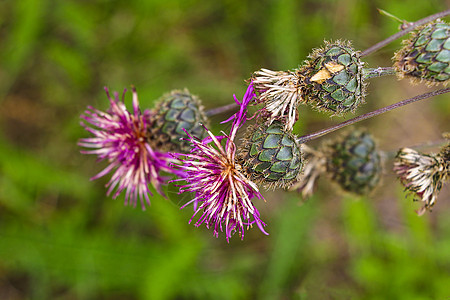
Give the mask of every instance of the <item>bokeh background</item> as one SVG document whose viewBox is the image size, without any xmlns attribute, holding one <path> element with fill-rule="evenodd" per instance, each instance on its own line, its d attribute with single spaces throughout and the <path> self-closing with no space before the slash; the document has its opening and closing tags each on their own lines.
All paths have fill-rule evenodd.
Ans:
<svg viewBox="0 0 450 300">
<path fill-rule="evenodd" d="M 204 227 L 197 228 L 188 222 L 192 214 L 192 207 L 180 211 L 179 205 L 188 199 L 177 195 L 174 187 L 168 187 L 169 201 L 156 195 L 147 211 L 123 205 L 123 196 L 115 200 L 105 195 L 106 177 L 93 182 L 88 179 L 105 167 L 105 163 L 96 164 L 95 157 L 79 154 L 78 139 L 89 135 L 81 128 L 79 116 L 89 104 L 104 110 L 109 106 L 102 86 L 119 91 L 136 85 L 142 108 L 151 108 L 158 97 L 172 89 L 185 87 L 202 99 L 207 109 L 231 103 L 233 93 L 240 96 L 245 92 L 245 79 L 262 67 L 277 70 L 293 69 L 303 62 L 312 48 L 321 46 L 323 40 L 351 39 L 356 49 L 363 50 L 397 31 L 398 23 L 377 13 L 379 7 L 410 22 L 449 8 L 449 1 L 385 0 L 364 1 L 270 0 L 247 1 L 241 0 L 85 0 L 28 0 L 14 1 L 2 0 L 0 7 L 0 299 L 450 299 L 450 195 L 448 186 L 443 189 L 432 213 L 419 217 L 413 212 L 421 205 L 406 196 L 391 170 L 392 161 L 387 159 L 381 186 L 369 197 L 357 197 L 340 192 L 337 187 L 322 177 L 314 196 L 305 203 L 293 192 L 264 192 L 267 203 L 256 203 L 270 235 L 266 237 L 256 228 L 246 231 L 244 242 L 236 234 L 228 244 L 222 235 L 217 239 Z M 381 149 L 392 154 L 400 147 L 416 145 L 438 140 L 444 131 L 450 131 L 450 96 L 442 95 L 358 124 L 369 129 L 377 138 Z M 360 114 L 433 89 L 391 77 L 371 79 L 366 104 L 357 109 Z M 296 134 L 306 134 L 338 122 L 344 118 L 331 118 L 302 105 Z M 391 57 L 400 46 L 399 40 L 364 59 L 371 67 L 391 65 Z M 229 113 L 212 117 L 212 131 L 227 130 L 230 126 L 219 124 Z M 310 143 L 314 147 L 338 134 L 331 134 Z"/>
</svg>

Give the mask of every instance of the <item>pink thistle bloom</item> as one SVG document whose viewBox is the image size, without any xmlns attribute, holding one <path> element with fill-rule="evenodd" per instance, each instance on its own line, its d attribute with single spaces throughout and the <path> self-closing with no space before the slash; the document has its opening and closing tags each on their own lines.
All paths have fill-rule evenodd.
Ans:
<svg viewBox="0 0 450 300">
<path fill-rule="evenodd" d="M 233 120 L 229 135 L 215 136 L 206 128 L 209 137 L 200 140 L 188 134 L 193 147 L 189 154 L 175 154 L 182 164 L 174 166 L 187 174 L 186 178 L 174 180 L 179 181 L 183 180 L 187 183 L 180 186 L 180 193 L 189 192 L 195 193 L 195 198 L 190 201 L 181 208 L 183 208 L 192 203 L 194 204 L 194 214 L 189 222 L 190 223 L 197 214 L 201 215 L 194 225 L 198 227 L 205 222 L 207 228 L 213 227 L 215 237 L 219 236 L 219 230 L 225 233 L 227 241 L 237 231 L 244 239 L 244 227 L 250 227 L 255 223 L 264 234 L 268 234 L 264 229 L 265 224 L 260 219 L 259 213 L 251 201 L 254 198 L 264 200 L 255 183 L 251 181 L 241 172 L 242 168 L 235 160 L 236 147 L 234 141 L 237 131 L 246 121 L 247 106 L 256 95 L 253 91 L 253 85 L 250 84 L 241 104 L 234 95 L 235 102 L 240 106 L 240 110 L 225 122 Z M 225 146 L 220 142 L 225 139 Z"/>
<path fill-rule="evenodd" d="M 108 188 L 107 195 L 113 194 L 113 200 L 125 189 L 125 205 L 130 204 L 136 205 L 138 197 L 141 202 L 142 209 L 145 210 L 145 203 L 150 204 L 149 195 L 153 196 L 148 186 L 151 184 L 159 194 L 164 195 L 161 186 L 169 180 L 159 174 L 163 172 L 181 174 L 169 166 L 174 160 L 170 154 L 160 152 L 152 148 L 147 141 L 150 111 L 146 110 L 141 114 L 136 91 L 133 87 L 132 96 L 133 112 L 127 111 L 124 101 L 125 89 L 121 101 L 116 91 L 114 95 L 114 99 L 110 97 L 109 90 L 105 87 L 106 94 L 110 102 L 110 106 L 106 113 L 89 106 L 80 118 L 85 120 L 87 124 L 80 122 L 86 131 L 90 132 L 94 137 L 80 139 L 79 146 L 94 149 L 80 151 L 84 154 L 96 154 L 99 161 L 106 160 L 110 163 L 105 169 L 90 179 L 97 179 L 111 172 L 114 173 L 106 186 Z"/>
</svg>

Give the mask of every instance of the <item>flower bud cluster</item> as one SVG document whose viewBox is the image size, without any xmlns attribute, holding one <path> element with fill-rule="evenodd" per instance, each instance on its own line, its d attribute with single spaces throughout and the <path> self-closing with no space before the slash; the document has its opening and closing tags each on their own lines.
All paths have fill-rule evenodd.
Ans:
<svg viewBox="0 0 450 300">
<path fill-rule="evenodd" d="M 368 69 L 362 59 L 362 52 L 354 50 L 350 42 L 325 42 L 323 47 L 314 50 L 299 68 L 286 71 L 275 71 L 264 69 L 254 72 L 242 101 L 233 96 L 239 110 L 224 122 L 233 122 L 229 132 L 216 135 L 209 130 L 209 122 L 200 99 L 186 90 L 175 90 L 163 95 L 154 108 L 141 111 L 135 89 L 133 93 L 132 111 L 128 110 L 116 92 L 112 98 L 106 88 L 110 106 L 105 112 L 89 107 L 82 116 L 82 125 L 93 137 L 81 139 L 78 145 L 91 150 L 83 150 L 82 153 L 98 155 L 99 160 L 107 160 L 109 166 L 92 178 L 93 180 L 112 172 L 111 180 L 107 184 L 108 194 L 113 193 L 114 199 L 125 190 L 125 203 L 136 204 L 139 197 L 143 209 L 149 204 L 150 186 L 164 196 L 162 186 L 171 181 L 177 182 L 180 193 L 190 193 L 194 198 L 185 205 L 193 204 L 194 212 L 190 222 L 198 215 L 195 226 L 203 225 L 212 229 L 216 237 L 222 231 L 228 241 L 236 231 L 243 239 L 245 230 L 255 225 L 265 234 L 264 224 L 254 202 L 264 199 L 259 190 L 259 185 L 269 189 L 288 188 L 299 191 L 305 197 L 312 195 L 316 179 L 325 174 L 343 190 L 358 194 L 368 194 L 379 182 L 382 168 L 381 153 L 369 132 L 357 130 L 345 133 L 340 139 L 325 143 L 318 151 L 309 147 L 293 133 L 293 127 L 299 119 L 298 104 L 307 104 L 319 111 L 339 115 L 355 111 L 366 99 L 367 79 L 377 76 L 397 74 L 399 78 L 407 77 L 433 84 L 442 83 L 446 85 L 450 77 L 450 26 L 441 20 L 420 27 L 395 55 L 393 67 Z M 450 146 L 446 145 L 438 155 L 423 154 L 405 147 L 397 153 L 394 170 L 407 190 L 415 194 L 424 204 L 420 213 L 431 208 L 441 187 L 450 175 Z M 256 122 L 248 127 L 241 144 L 235 142 L 238 132 L 249 119 L 247 113 L 249 105 L 262 105 L 255 115 Z"/>
</svg>

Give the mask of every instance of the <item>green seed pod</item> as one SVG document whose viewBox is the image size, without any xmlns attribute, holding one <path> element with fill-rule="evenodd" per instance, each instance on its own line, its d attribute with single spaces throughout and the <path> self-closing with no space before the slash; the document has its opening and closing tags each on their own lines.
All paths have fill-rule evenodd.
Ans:
<svg viewBox="0 0 450 300">
<path fill-rule="evenodd" d="M 284 130 L 284 126 L 279 122 L 275 122 L 269 126 L 258 124 L 249 128 L 243 142 L 238 154 L 238 161 L 242 166 L 244 172 L 249 179 L 270 189 L 280 188 L 287 188 L 297 180 L 302 170 L 303 164 L 300 145 L 296 141 L 296 136 L 289 132 Z"/>
<path fill-rule="evenodd" d="M 338 42 L 334 43 L 326 42 L 324 48 L 314 50 L 310 55 L 304 66 L 299 69 L 299 76 L 302 82 L 304 100 L 320 110 L 330 111 L 338 115 L 354 110 L 364 101 L 366 85 L 363 80 L 363 69 L 364 63 L 361 62 L 359 53 L 352 48 L 349 42 Z"/>
<path fill-rule="evenodd" d="M 188 140 L 184 140 L 187 136 L 183 129 L 184 129 L 192 135 L 199 138 L 205 138 L 206 132 L 201 123 L 207 125 L 207 119 L 200 101 L 196 96 L 191 95 L 187 89 L 182 91 L 175 90 L 163 96 L 159 101 L 154 112 L 150 118 L 151 123 L 148 140 L 150 144 L 161 151 L 182 152 L 188 152 L 190 143 Z"/>
<path fill-rule="evenodd" d="M 447 84 L 450 77 L 450 25 L 442 21 L 427 24 L 412 34 L 411 38 L 403 42 L 404 47 L 397 52 L 393 58 L 395 68 L 399 78 L 408 77 L 414 82 L 419 81 L 425 81 L 430 85 L 441 83 Z"/>
<path fill-rule="evenodd" d="M 381 170 L 381 156 L 372 137 L 369 133 L 362 131 L 354 131 L 335 142 L 325 147 L 325 151 L 327 158 L 327 172 L 331 175 L 332 179 L 338 183 L 344 190 L 358 194 L 365 194 L 371 191 L 379 182 Z"/>
</svg>

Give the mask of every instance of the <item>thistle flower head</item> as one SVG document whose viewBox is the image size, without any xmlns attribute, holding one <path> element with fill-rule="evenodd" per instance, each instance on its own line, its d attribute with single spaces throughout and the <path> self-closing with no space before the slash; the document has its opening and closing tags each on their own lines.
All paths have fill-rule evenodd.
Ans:
<svg viewBox="0 0 450 300">
<path fill-rule="evenodd" d="M 257 103 L 261 103 L 264 104 L 263 112 L 267 117 L 270 125 L 273 121 L 278 120 L 284 122 L 284 130 L 292 130 L 293 127 L 298 118 L 298 114 L 297 107 L 301 98 L 298 74 L 296 72 L 286 71 L 274 71 L 266 69 L 262 69 L 254 73 L 252 80 L 256 91 L 259 92 L 259 97 L 255 98 Z"/>
<path fill-rule="evenodd" d="M 345 133 L 335 140 L 325 145 L 323 151 L 327 159 L 327 171 L 333 180 L 345 191 L 360 195 L 370 193 L 379 183 L 382 170 L 382 158 L 376 142 L 372 135 L 365 130 L 353 130 Z"/>
<path fill-rule="evenodd" d="M 403 48 L 396 52 L 393 58 L 395 68 L 399 79 L 406 77 L 414 83 L 421 82 L 425 82 L 428 86 L 439 84 L 448 85 L 450 81 L 450 25 L 440 19 L 424 25 L 411 33 L 411 37 L 407 40 L 403 41 Z"/>
<path fill-rule="evenodd" d="M 263 233 L 268 234 L 262 229 L 265 225 L 260 219 L 259 213 L 252 201 L 253 198 L 264 200 L 256 184 L 249 180 L 241 171 L 242 167 L 235 161 L 236 146 L 234 142 L 238 129 L 245 123 L 246 119 L 247 106 L 255 96 L 252 84 L 250 84 L 242 102 L 235 100 L 241 109 L 227 121 L 233 121 L 229 135 L 224 133 L 220 136 L 216 136 L 210 131 L 206 129 L 209 136 L 202 140 L 192 136 L 188 133 L 193 148 L 189 154 L 174 154 L 181 162 L 176 168 L 186 173 L 187 177 L 175 181 L 185 180 L 185 184 L 180 186 L 180 193 L 187 192 L 195 193 L 195 197 L 182 208 L 192 203 L 199 203 L 195 211 L 190 223 L 197 214 L 201 215 L 195 224 L 198 228 L 204 222 L 207 228 L 214 227 L 214 236 L 218 237 L 220 231 L 225 232 L 227 242 L 235 232 L 239 232 L 242 240 L 244 236 L 244 228 L 256 224 Z"/>
<path fill-rule="evenodd" d="M 269 126 L 258 123 L 248 128 L 238 153 L 238 160 L 243 167 L 243 172 L 253 181 L 264 186 L 266 189 L 288 188 L 297 181 L 303 168 L 302 145 L 297 142 L 297 137 L 289 131 L 284 130 L 283 124 L 278 121 Z"/>
<path fill-rule="evenodd" d="M 369 133 L 363 130 L 348 131 L 334 140 L 325 141 L 318 151 L 305 145 L 304 144 L 303 148 L 307 162 L 304 169 L 304 173 L 291 189 L 302 193 L 303 199 L 312 195 L 316 180 L 322 175 L 327 175 L 328 178 L 338 184 L 343 191 L 361 195 L 369 193 L 379 184 L 380 176 L 382 169 L 382 163 L 381 154 L 378 150 L 374 139 Z"/>
<path fill-rule="evenodd" d="M 448 155 L 449 144 L 439 154 L 435 155 L 424 154 L 409 148 L 404 148 L 400 149 L 396 156 L 393 169 L 406 189 L 407 190 L 415 194 L 416 197 L 424 203 L 422 207 L 416 212 L 420 215 L 424 214 L 426 210 L 429 210 L 435 204 L 437 196 L 443 185 L 450 176 L 450 159 Z"/>
<path fill-rule="evenodd" d="M 326 40 L 323 48 L 314 49 L 298 72 L 301 83 L 304 87 L 303 94 L 305 101 L 320 111 L 327 111 L 333 113 L 333 115 L 341 115 L 347 112 L 354 112 L 357 107 L 364 102 L 365 92 L 367 84 L 364 80 L 363 73 L 364 63 L 361 61 L 359 52 L 354 50 L 350 42 L 345 41 L 328 42 Z"/>
<path fill-rule="evenodd" d="M 208 119 L 204 112 L 203 106 L 200 99 L 196 96 L 191 94 L 187 89 L 182 90 L 173 90 L 160 98 L 154 112 L 150 117 L 151 125 L 149 129 L 149 143 L 154 147 L 164 151 L 175 152 L 188 152 L 190 148 L 189 142 L 186 138 L 185 130 L 187 130 L 190 134 L 199 138 L 204 138 L 206 133 L 204 129 L 199 123 L 208 124 Z"/>
<path fill-rule="evenodd" d="M 127 111 L 124 101 L 125 89 L 121 100 L 119 100 L 118 92 L 114 93 L 114 98 L 110 97 L 109 90 L 105 88 L 106 93 L 110 103 L 109 109 L 104 112 L 89 106 L 87 110 L 79 117 L 87 123 L 80 122 L 86 131 L 90 132 L 94 137 L 80 139 L 78 145 L 93 150 L 81 150 L 82 154 L 96 154 L 100 161 L 106 160 L 110 163 L 104 170 L 90 179 L 97 179 L 111 172 L 114 173 L 107 185 L 108 190 L 107 195 L 113 193 L 114 199 L 125 189 L 125 204 L 131 203 L 135 206 L 139 197 L 143 209 L 145 209 L 145 203 L 150 204 L 149 195 L 152 195 L 148 184 L 153 185 L 157 192 L 164 196 L 161 186 L 169 179 L 162 176 L 160 172 L 182 174 L 168 165 L 175 160 L 167 153 L 162 153 L 153 148 L 147 143 L 150 112 L 146 109 L 142 114 L 140 109 L 136 90 L 132 91 L 133 111 Z"/>
</svg>

